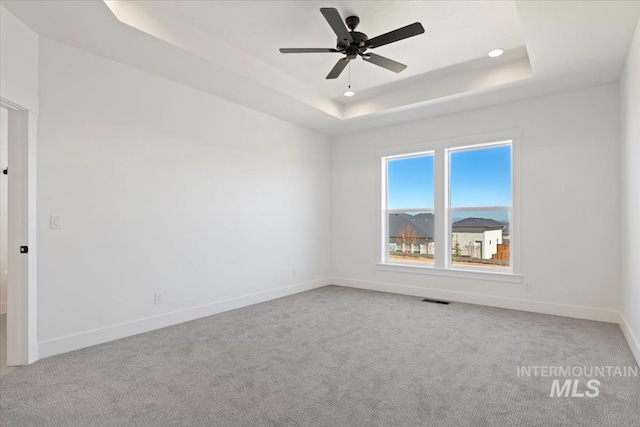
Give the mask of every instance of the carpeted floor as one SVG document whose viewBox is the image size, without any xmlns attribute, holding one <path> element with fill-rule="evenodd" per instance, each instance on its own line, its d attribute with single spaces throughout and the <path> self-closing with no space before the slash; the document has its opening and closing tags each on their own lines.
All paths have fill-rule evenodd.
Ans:
<svg viewBox="0 0 640 427">
<path fill-rule="evenodd" d="M 7 333 L 6 329 L 7 325 L 6 314 L 2 314 L 0 317 L 0 378 L 19 368 L 7 365 L 6 342 L 7 337 Z M 1 422 L 2 420 L 0 418 L 0 425 L 2 425 Z"/>
<path fill-rule="evenodd" d="M 549 397 L 553 378 L 517 376 L 517 366 L 637 366 L 617 325 L 454 303 L 448 306 L 422 302 L 419 298 L 331 286 L 47 359 L 10 373 L 0 380 L 1 426 L 469 426 L 640 426 L 640 377 L 600 377 L 599 397 Z"/>
</svg>

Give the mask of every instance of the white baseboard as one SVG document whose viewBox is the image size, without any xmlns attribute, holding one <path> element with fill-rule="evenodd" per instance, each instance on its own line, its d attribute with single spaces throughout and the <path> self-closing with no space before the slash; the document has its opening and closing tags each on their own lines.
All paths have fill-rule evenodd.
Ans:
<svg viewBox="0 0 640 427">
<path fill-rule="evenodd" d="M 333 277 L 329 283 L 341 286 L 378 291 L 458 302 L 539 313 L 614 323 L 620 323 L 619 311 L 579 306 L 566 305 L 512 298 L 452 291 L 386 283 Z"/>
<path fill-rule="evenodd" d="M 623 315 L 616 311 L 587 307 L 566 305 L 460 292 L 342 278 L 326 278 L 279 288 L 272 290 L 248 295 L 129 322 L 45 341 L 38 343 L 39 359 L 43 358 L 162 328 L 282 297 L 322 287 L 331 284 L 346 287 L 447 300 L 451 301 L 569 317 L 613 323 L 618 323 L 639 365 L 640 363 L 640 342 L 634 334 Z M 6 303 L 0 303 L 0 309 L 6 311 Z"/>
<path fill-rule="evenodd" d="M 216 302 L 124 323 L 49 340 L 38 343 L 39 359 L 44 358 L 138 334 L 174 325 L 231 310 L 294 294 L 326 286 L 331 282 L 327 279 L 319 279 L 312 281 L 306 282 Z"/>
<path fill-rule="evenodd" d="M 631 328 L 626 319 L 622 313 L 620 313 L 620 319 L 619 321 L 620 327 L 635 358 L 638 365 L 640 366 L 640 341 Z"/>
<path fill-rule="evenodd" d="M 7 303 L 5 302 L 0 302 L 0 315 L 6 314 L 7 307 Z"/>
</svg>

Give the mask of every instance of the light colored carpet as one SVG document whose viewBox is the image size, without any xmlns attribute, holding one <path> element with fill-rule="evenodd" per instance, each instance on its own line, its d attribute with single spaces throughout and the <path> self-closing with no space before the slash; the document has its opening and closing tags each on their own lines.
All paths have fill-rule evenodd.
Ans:
<svg viewBox="0 0 640 427">
<path fill-rule="evenodd" d="M 448 306 L 426 303 L 417 298 L 331 286 L 47 359 L 11 373 L 0 380 L 0 424 L 8 426 L 424 426 L 640 426 L 640 378 L 601 378 L 600 396 L 594 398 L 550 398 L 551 378 L 518 378 L 518 365 L 637 366 L 617 325 L 453 303 Z"/>
<path fill-rule="evenodd" d="M 7 335 L 7 325 L 6 314 L 2 314 L 0 317 L 0 378 L 19 368 L 7 365 L 7 349 L 6 345 Z M 2 421 L 0 418 L 0 423 Z"/>
</svg>

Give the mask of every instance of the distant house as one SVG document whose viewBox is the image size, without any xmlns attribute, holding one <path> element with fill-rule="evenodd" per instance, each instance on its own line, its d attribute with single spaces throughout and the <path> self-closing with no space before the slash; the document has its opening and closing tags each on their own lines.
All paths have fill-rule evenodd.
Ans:
<svg viewBox="0 0 640 427">
<path fill-rule="evenodd" d="M 452 238 L 451 245 L 453 250 L 455 243 L 459 245 L 460 255 L 474 258 L 491 259 L 498 251 L 498 245 L 505 243 L 504 231 L 509 225 L 492 219 L 482 218 L 466 218 L 452 223 Z M 434 213 L 421 213 L 413 215 L 405 213 L 395 213 L 389 215 L 389 245 L 390 251 L 416 253 L 434 255 Z"/>
<path fill-rule="evenodd" d="M 433 255 L 434 217 L 433 213 L 421 213 L 414 215 L 403 213 L 395 213 L 389 215 L 389 245 L 391 251 L 398 251 Z"/>
<path fill-rule="evenodd" d="M 473 258 L 491 259 L 493 255 L 497 253 L 499 244 L 503 244 L 505 224 L 492 219 L 482 218 L 466 218 L 452 223 L 452 249 L 457 242 L 459 245 L 461 256 L 469 256 Z"/>
</svg>

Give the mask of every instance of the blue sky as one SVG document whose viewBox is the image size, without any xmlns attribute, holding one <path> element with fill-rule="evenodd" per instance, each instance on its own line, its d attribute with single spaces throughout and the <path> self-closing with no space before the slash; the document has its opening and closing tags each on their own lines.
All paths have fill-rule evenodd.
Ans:
<svg viewBox="0 0 640 427">
<path fill-rule="evenodd" d="M 419 157 L 390 160 L 388 163 L 388 209 L 419 208 L 434 208 L 434 166 L 433 155 Z"/>
<path fill-rule="evenodd" d="M 511 146 L 499 146 L 481 149 L 460 151 L 451 153 L 450 165 L 451 207 L 480 206 L 506 206 L 511 205 Z"/>
<path fill-rule="evenodd" d="M 450 163 L 451 207 L 511 206 L 511 146 L 499 146 L 479 149 L 459 151 L 451 153 Z M 419 157 L 390 160 L 388 164 L 388 188 L 389 194 L 388 207 L 391 209 L 434 208 L 434 164 L 432 155 Z"/>
</svg>

